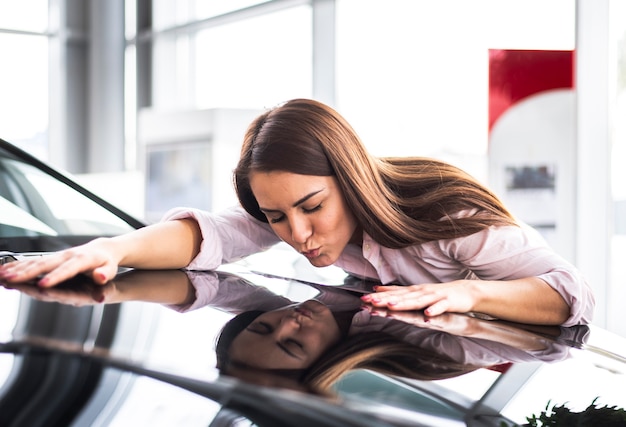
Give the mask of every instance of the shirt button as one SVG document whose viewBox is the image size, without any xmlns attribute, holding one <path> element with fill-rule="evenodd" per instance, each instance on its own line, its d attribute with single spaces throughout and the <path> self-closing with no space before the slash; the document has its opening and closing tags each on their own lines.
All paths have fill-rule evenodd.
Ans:
<svg viewBox="0 0 626 427">
<path fill-rule="evenodd" d="M 370 248 L 370 245 L 369 244 L 365 244 L 364 249 L 366 252 L 369 252 Z"/>
</svg>

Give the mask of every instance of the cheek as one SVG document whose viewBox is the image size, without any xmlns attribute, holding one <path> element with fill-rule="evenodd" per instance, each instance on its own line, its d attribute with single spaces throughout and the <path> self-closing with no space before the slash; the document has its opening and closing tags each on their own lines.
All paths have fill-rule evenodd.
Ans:
<svg viewBox="0 0 626 427">
<path fill-rule="evenodd" d="M 328 234 L 332 233 L 336 236 L 337 240 L 342 240 L 351 235 L 353 228 L 353 224 L 354 222 L 350 216 L 342 213 L 338 213 L 334 215 L 328 215 L 328 217 L 323 220 L 318 229 Z"/>
<path fill-rule="evenodd" d="M 347 222 L 346 223 L 347 218 L 342 212 L 338 211 L 332 211 L 324 214 L 317 218 L 315 225 L 317 230 L 328 232 L 329 231 L 336 231 L 340 230 L 346 226 Z"/>
<path fill-rule="evenodd" d="M 281 224 L 270 224 L 270 226 L 273 232 L 282 240 L 286 242 L 287 242 L 291 239 L 289 239 L 290 235 L 289 232 L 287 228 Z"/>
</svg>

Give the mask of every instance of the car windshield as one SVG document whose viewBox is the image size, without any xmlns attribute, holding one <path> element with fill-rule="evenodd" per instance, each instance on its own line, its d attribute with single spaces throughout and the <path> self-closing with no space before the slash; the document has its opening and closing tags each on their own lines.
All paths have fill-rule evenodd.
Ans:
<svg viewBox="0 0 626 427">
<path fill-rule="evenodd" d="M 36 167 L 21 160 L 7 151 L 0 150 L 0 250 L 21 251 L 42 251 L 55 250 L 100 236 L 115 235 L 129 231 L 134 228 L 121 218 L 94 201 L 86 191 L 84 194 Z"/>
</svg>

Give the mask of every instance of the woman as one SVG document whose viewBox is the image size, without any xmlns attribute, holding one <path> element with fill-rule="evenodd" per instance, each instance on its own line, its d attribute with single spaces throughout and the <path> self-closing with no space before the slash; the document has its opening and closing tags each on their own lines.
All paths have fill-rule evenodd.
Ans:
<svg viewBox="0 0 626 427">
<path fill-rule="evenodd" d="M 50 287 L 80 272 L 87 272 L 100 284 L 115 276 L 118 266 L 152 269 L 172 268 L 211 269 L 265 249 L 283 239 L 316 266 L 337 265 L 353 275 L 396 285 L 378 287 L 376 294 L 363 297 L 366 303 L 394 310 L 424 309 L 428 317 L 448 312 L 481 312 L 501 319 L 534 324 L 570 325 L 590 323 L 594 305 L 593 294 L 578 270 L 552 251 L 534 231 L 515 220 L 493 193 L 461 170 L 436 160 L 420 158 L 373 158 L 348 123 L 335 111 L 319 102 L 297 98 L 259 116 L 247 130 L 234 179 L 241 206 L 216 215 L 190 209 L 176 209 L 168 213 L 163 222 L 119 237 L 101 239 L 39 259 L 0 266 L 0 279 L 9 282 L 28 280 L 41 275 L 39 286 Z"/>
</svg>

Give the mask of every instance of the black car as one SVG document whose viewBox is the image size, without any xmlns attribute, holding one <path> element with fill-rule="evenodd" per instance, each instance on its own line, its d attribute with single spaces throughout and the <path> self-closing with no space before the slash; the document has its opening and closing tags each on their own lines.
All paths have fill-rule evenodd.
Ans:
<svg viewBox="0 0 626 427">
<path fill-rule="evenodd" d="M 42 289 L 31 283 L 0 287 L 0 426 L 174 426 L 409 426 L 626 425 L 626 340 L 595 326 L 547 327 L 515 324 L 473 314 L 448 314 L 428 319 L 420 312 L 389 313 L 360 305 L 359 295 L 370 291 L 372 284 L 336 272 L 324 277 L 313 277 L 288 257 L 288 252 L 277 247 L 251 260 L 225 266 L 217 271 L 155 271 L 121 270 L 116 278 L 102 287 L 81 275 L 55 288 Z M 71 246 L 97 237 L 122 233 L 145 225 L 77 185 L 68 176 L 54 170 L 4 141 L 0 141 L 0 263 L 6 263 Z M 305 369 L 264 368 L 231 360 L 229 333 L 248 326 L 236 325 L 241 316 L 301 306 L 309 301 L 322 301 L 334 310 L 333 315 L 348 319 L 342 340 Z M 168 306 L 159 299 L 159 289 L 194 292 L 194 302 Z M 243 348 L 247 357 L 266 360 L 258 347 Z"/>
</svg>

